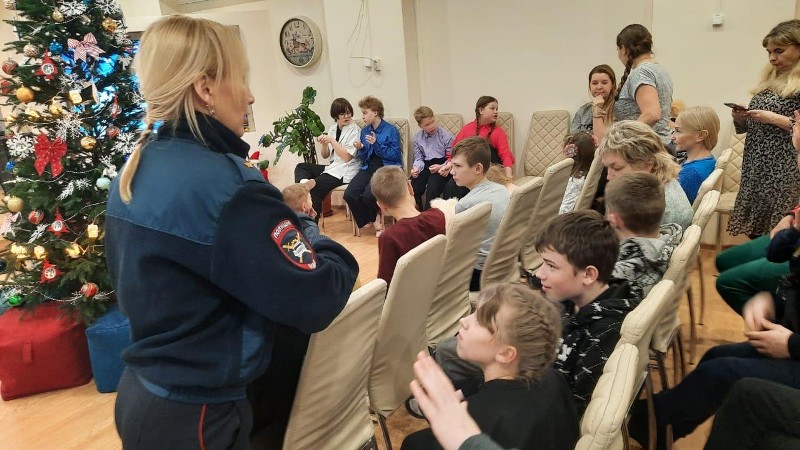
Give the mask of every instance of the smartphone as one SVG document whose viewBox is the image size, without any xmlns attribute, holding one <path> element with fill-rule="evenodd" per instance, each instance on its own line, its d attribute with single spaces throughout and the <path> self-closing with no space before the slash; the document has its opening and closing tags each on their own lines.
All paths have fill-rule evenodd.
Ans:
<svg viewBox="0 0 800 450">
<path fill-rule="evenodd" d="M 724 105 L 731 108 L 735 111 L 739 112 L 743 112 L 748 111 L 748 108 L 742 106 L 735 103 L 733 103 L 725 102 Z"/>
</svg>

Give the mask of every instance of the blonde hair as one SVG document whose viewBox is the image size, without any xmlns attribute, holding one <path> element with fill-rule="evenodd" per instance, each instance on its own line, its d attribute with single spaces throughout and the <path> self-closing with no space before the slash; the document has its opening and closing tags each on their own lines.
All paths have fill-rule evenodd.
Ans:
<svg viewBox="0 0 800 450">
<path fill-rule="evenodd" d="M 762 71 L 761 80 L 757 86 L 750 92 L 755 95 L 762 92 L 768 90 L 781 97 L 786 98 L 795 95 L 800 92 L 800 64 L 796 64 L 792 69 L 780 75 L 769 62 Z M 792 45 L 800 47 L 800 20 L 795 19 L 782 22 L 775 26 L 762 40 L 762 46 L 766 48 L 771 43 L 777 46 L 785 46 Z"/>
<path fill-rule="evenodd" d="M 248 69 L 245 51 L 236 29 L 212 21 L 180 15 L 171 15 L 163 18 L 148 27 L 142 37 L 139 51 L 134 62 L 134 70 L 139 79 L 140 90 L 147 104 L 144 120 L 145 126 L 120 176 L 120 197 L 128 204 L 132 199 L 132 182 L 139 164 L 142 150 L 150 135 L 156 122 L 163 121 L 175 127 L 179 121 L 186 120 L 194 136 L 205 144 L 196 115 L 194 82 L 207 75 L 218 87 L 225 83 L 231 86 L 235 95 L 246 95 L 246 80 Z"/>
<path fill-rule="evenodd" d="M 681 111 L 677 117 L 681 122 L 682 126 L 699 133 L 706 132 L 706 136 L 703 140 L 703 144 L 706 149 L 711 150 L 717 145 L 720 126 L 720 121 L 716 112 L 710 106 L 693 106 Z"/>
<path fill-rule="evenodd" d="M 388 207 L 395 207 L 399 205 L 401 201 L 408 193 L 407 189 L 408 179 L 402 168 L 398 166 L 386 166 L 378 169 L 371 178 L 370 183 L 371 189 L 376 200 Z"/>
<path fill-rule="evenodd" d="M 666 150 L 659 136 L 653 131 L 651 127 L 641 122 L 630 120 L 624 120 L 612 124 L 608 129 L 606 138 L 601 146 L 601 156 L 605 154 L 618 155 L 632 166 L 647 164 L 653 164 L 651 172 L 658 178 L 661 183 L 665 184 L 675 179 L 680 171 L 680 167 Z"/>
<path fill-rule="evenodd" d="M 285 203 L 293 210 L 297 212 L 302 212 L 302 206 L 308 198 L 309 194 L 309 190 L 305 184 L 297 183 L 288 186 L 281 192 Z"/>
<path fill-rule="evenodd" d="M 422 120 L 426 118 L 434 118 L 434 113 L 432 109 L 426 106 L 421 106 L 414 111 L 414 117 L 419 126 L 421 124 Z"/>
<path fill-rule="evenodd" d="M 516 348 L 518 363 L 517 378 L 529 381 L 538 380 L 555 359 L 562 330 L 560 315 L 558 308 L 539 293 L 521 284 L 504 283 L 491 285 L 483 288 L 478 299 L 480 306 L 476 312 L 476 317 L 481 326 L 486 328 L 503 343 Z M 505 321 L 498 320 L 498 316 L 504 305 L 509 311 Z"/>
</svg>

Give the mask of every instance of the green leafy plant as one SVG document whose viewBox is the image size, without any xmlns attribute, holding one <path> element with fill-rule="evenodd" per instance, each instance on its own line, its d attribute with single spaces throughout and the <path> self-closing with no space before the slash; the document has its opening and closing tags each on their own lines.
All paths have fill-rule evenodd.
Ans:
<svg viewBox="0 0 800 450">
<path fill-rule="evenodd" d="M 305 162 L 316 164 L 317 158 L 315 144 L 315 138 L 323 133 L 324 126 L 320 118 L 310 107 L 314 102 L 317 92 L 311 87 L 306 87 L 303 91 L 301 104 L 290 113 L 274 122 L 273 123 L 273 131 L 262 136 L 259 141 L 259 146 L 268 147 L 276 143 L 276 154 L 273 165 L 277 164 L 284 150 L 288 149 L 292 153 L 302 156 Z"/>
</svg>

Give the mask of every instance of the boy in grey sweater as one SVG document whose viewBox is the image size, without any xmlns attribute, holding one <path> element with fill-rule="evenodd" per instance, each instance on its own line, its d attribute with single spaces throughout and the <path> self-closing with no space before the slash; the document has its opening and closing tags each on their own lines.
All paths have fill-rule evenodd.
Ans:
<svg viewBox="0 0 800 450">
<path fill-rule="evenodd" d="M 508 190 L 502 185 L 489 181 L 485 177 L 490 165 L 491 151 L 487 139 L 475 136 L 460 141 L 453 149 L 452 157 L 453 171 L 453 178 L 458 186 L 470 188 L 469 193 L 459 200 L 455 207 L 455 213 L 457 214 L 485 201 L 491 203 L 492 209 L 482 245 L 479 250 L 470 285 L 470 292 L 480 291 L 480 279 L 485 260 L 488 254 L 498 227 L 507 209 L 510 197 Z"/>
</svg>

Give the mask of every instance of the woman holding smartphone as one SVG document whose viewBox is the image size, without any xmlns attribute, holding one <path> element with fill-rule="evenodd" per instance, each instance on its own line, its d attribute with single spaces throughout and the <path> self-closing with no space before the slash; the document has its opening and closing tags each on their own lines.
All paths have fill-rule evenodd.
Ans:
<svg viewBox="0 0 800 450">
<path fill-rule="evenodd" d="M 800 197 L 800 171 L 797 164 L 797 154 L 791 143 L 791 128 L 794 123 L 792 112 L 800 107 L 800 20 L 791 20 L 780 23 L 765 36 L 762 43 L 768 54 L 769 62 L 757 87 L 751 91 L 754 95 L 747 108 L 732 108 L 732 115 L 737 133 L 747 132 L 744 149 L 740 188 L 728 226 L 728 232 L 733 235 L 746 233 L 752 237 L 767 234 L 796 203 Z"/>
</svg>

